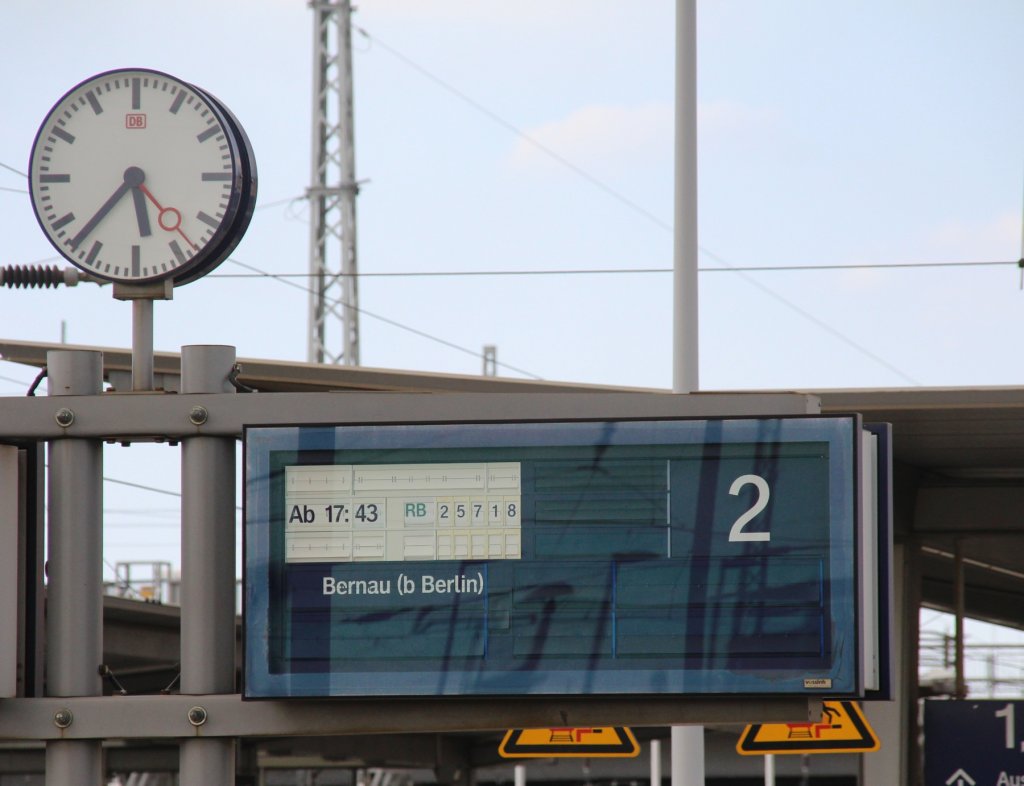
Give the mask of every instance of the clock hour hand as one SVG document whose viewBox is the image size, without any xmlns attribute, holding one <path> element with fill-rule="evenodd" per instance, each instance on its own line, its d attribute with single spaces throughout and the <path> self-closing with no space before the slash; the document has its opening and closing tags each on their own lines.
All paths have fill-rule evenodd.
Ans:
<svg viewBox="0 0 1024 786">
<path fill-rule="evenodd" d="M 122 183 L 76 234 L 70 241 L 71 248 L 76 250 L 81 243 L 99 224 L 129 190 L 138 191 L 145 177 L 143 171 L 137 167 L 130 167 L 125 170 Z M 138 216 L 138 202 L 136 198 L 136 211 Z M 140 234 L 142 231 L 142 222 L 140 218 Z M 148 228 L 148 214 L 145 219 Z"/>
<path fill-rule="evenodd" d="M 139 237 L 147 237 L 153 233 L 149 226 L 149 214 L 146 208 L 146 195 L 138 188 L 132 188 L 132 199 L 135 203 L 135 220 L 139 222 Z"/>
</svg>

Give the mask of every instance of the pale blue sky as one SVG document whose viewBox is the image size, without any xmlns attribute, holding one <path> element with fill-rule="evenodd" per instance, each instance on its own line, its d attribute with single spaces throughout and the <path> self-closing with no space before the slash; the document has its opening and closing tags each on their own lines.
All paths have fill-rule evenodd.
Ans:
<svg viewBox="0 0 1024 786">
<path fill-rule="evenodd" d="M 1016 0 L 701 0 L 699 4 L 700 240 L 703 266 L 1009 262 L 1019 259 L 1024 178 L 1024 62 L 1018 45 L 1024 30 L 1024 5 Z M 359 201 L 359 265 L 362 272 L 671 268 L 674 4 L 671 0 L 520 0 L 364 0 L 355 16 L 355 69 L 357 174 L 365 183 Z M 300 274 L 308 269 L 308 223 L 302 195 L 309 182 L 312 13 L 304 0 L 50 1 L 6 0 L 0 8 L 0 78 L 3 82 L 0 163 L 25 172 L 34 132 L 51 105 L 74 84 L 103 69 L 138 66 L 168 71 L 217 95 L 237 115 L 252 139 L 260 173 L 260 208 L 233 259 L 265 271 Z M 1024 297 L 1015 266 L 701 274 L 701 387 L 712 389 L 1024 384 L 1018 336 L 1024 333 Z M 671 300 L 668 273 L 605 275 L 364 279 L 360 286 L 363 365 L 476 374 L 481 360 L 371 318 L 373 313 L 476 351 L 496 343 L 500 361 L 547 379 L 662 387 L 671 385 Z M 233 343 L 241 355 L 304 360 L 308 298 L 304 292 L 269 279 L 209 278 L 180 289 L 156 310 L 156 348 L 171 351 L 190 343 Z M 82 286 L 54 291 L 0 291 L 0 334 L 11 339 L 57 341 L 63 319 L 73 343 L 125 346 L 130 342 L 130 309 L 104 289 Z M 27 193 L 0 190 L 0 264 L 24 264 L 55 256 L 32 216 Z M 32 373 L 0 361 L 0 395 L 20 395 Z M 0 189 L 23 189 L 23 179 L 0 167 Z M 459 92 L 529 137 L 519 136 L 451 91 Z M 544 154 L 535 143 L 555 152 L 587 177 Z M 216 273 L 247 272 L 229 260 Z"/>
</svg>

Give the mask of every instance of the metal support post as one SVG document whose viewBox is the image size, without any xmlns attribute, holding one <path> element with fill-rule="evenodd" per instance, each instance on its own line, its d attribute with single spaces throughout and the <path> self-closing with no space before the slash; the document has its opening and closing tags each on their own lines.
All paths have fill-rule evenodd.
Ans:
<svg viewBox="0 0 1024 786">
<path fill-rule="evenodd" d="M 955 544 L 954 571 L 955 636 L 955 686 L 954 697 L 961 700 L 967 698 L 967 687 L 965 671 L 964 639 L 965 599 L 964 550 L 962 539 L 958 538 Z"/>
<path fill-rule="evenodd" d="M 483 348 L 483 365 L 482 376 L 497 377 L 497 362 L 496 358 L 497 348 L 495 345 L 485 345 Z"/>
<path fill-rule="evenodd" d="M 697 158 L 697 15 L 696 0 L 676 0 L 675 172 L 674 272 L 673 279 L 673 392 L 679 394 L 692 393 L 699 389 L 698 253 Z M 671 786 L 704 786 L 704 738 L 702 726 L 675 727 L 671 728 Z"/>
<path fill-rule="evenodd" d="M 154 390 L 154 300 L 172 300 L 174 285 L 171 279 L 161 281 L 145 284 L 131 284 L 115 283 L 113 287 L 113 297 L 118 300 L 132 302 L 132 391 L 137 392 Z"/>
<path fill-rule="evenodd" d="M 153 299 L 140 298 L 132 301 L 132 328 L 133 332 L 132 345 L 132 391 L 149 391 L 153 389 L 154 383 L 154 359 L 153 355 L 154 337 Z"/>
<path fill-rule="evenodd" d="M 704 740 L 704 726 L 671 726 L 671 786 L 705 786 Z"/>
<path fill-rule="evenodd" d="M 650 782 L 651 786 L 661 786 L 662 777 L 661 756 L 661 741 L 655 739 L 650 742 Z"/>
<path fill-rule="evenodd" d="M 516 764 L 514 767 L 514 786 L 526 786 L 527 782 L 526 767 L 524 764 Z"/>
<path fill-rule="evenodd" d="M 911 691 L 911 683 L 916 680 L 917 670 L 915 662 L 912 668 L 907 659 L 916 661 L 918 637 L 917 627 L 919 600 L 911 586 L 910 547 L 900 544 L 893 544 L 893 620 L 890 656 L 894 665 L 892 676 L 892 701 L 872 701 L 863 703 L 862 707 L 872 728 L 884 742 L 880 750 L 860 757 L 859 783 L 868 784 L 880 783 L 889 786 L 905 786 L 916 782 L 911 774 L 913 756 L 910 735 L 911 719 L 917 717 L 917 702 Z"/>
<path fill-rule="evenodd" d="M 50 697 L 101 696 L 102 686 L 99 670 L 102 659 L 102 444 L 99 440 L 64 438 L 49 442 L 48 509 L 48 574 L 46 628 L 46 690 Z M 47 356 L 50 396 L 55 398 L 55 420 L 66 429 L 75 423 L 74 397 L 98 395 L 102 392 L 102 353 L 91 351 L 50 351 Z M 53 740 L 46 746 L 46 781 L 49 786 L 76 786 L 83 783 L 96 784 L 103 783 L 102 747 L 98 741 Z M 74 723 L 70 712 L 61 722 Z"/>
<path fill-rule="evenodd" d="M 234 693 L 235 686 L 235 440 L 230 437 L 214 437 L 199 435 L 183 439 L 181 451 L 182 514 L 181 653 L 181 693 L 197 695 L 196 708 L 202 708 L 201 694 Z M 235 740 L 198 737 L 182 741 L 180 752 L 180 783 L 184 786 L 234 782 Z M 234 390 L 228 379 L 235 362 L 235 348 L 227 346 L 188 346 L 182 348 L 181 387 L 182 394 L 222 394 Z M 189 419 L 200 430 L 209 414 L 199 399 L 190 411 Z M 205 710 L 188 719 L 199 729 L 205 721 Z"/>
<path fill-rule="evenodd" d="M 18 696 L 19 664 L 24 632 L 19 623 L 19 604 L 25 604 L 26 600 L 20 589 L 20 585 L 25 579 L 19 547 L 24 529 L 22 508 L 23 502 L 23 482 L 18 448 L 0 444 L 0 583 L 0 665 L 0 698 L 10 698 Z"/>
<path fill-rule="evenodd" d="M 699 386 L 698 252 L 697 157 L 696 0 L 677 0 L 676 10 L 675 174 L 674 270 L 673 283 L 673 393 L 695 392 Z"/>
</svg>

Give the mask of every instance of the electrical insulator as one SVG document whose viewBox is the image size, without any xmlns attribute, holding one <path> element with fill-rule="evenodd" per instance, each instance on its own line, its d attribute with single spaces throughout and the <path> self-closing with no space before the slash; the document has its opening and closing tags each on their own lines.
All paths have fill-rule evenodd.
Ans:
<svg viewBox="0 0 1024 786">
<path fill-rule="evenodd" d="M 5 286 L 11 288 L 37 288 L 56 287 L 62 284 L 69 286 L 76 286 L 80 280 L 86 280 L 85 276 L 73 268 L 62 269 L 56 266 L 20 266 L 12 265 L 0 267 L 0 286 Z"/>
</svg>

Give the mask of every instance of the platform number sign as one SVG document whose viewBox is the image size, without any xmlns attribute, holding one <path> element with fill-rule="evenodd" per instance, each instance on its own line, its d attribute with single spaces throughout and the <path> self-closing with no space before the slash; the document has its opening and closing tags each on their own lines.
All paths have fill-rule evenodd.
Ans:
<svg viewBox="0 0 1024 786">
<path fill-rule="evenodd" d="M 924 724 L 925 750 L 925 786 L 1014 786 L 1024 783 L 1024 702 L 1001 700 L 927 700 L 925 704 Z"/>
</svg>

